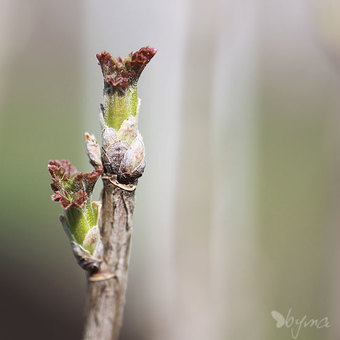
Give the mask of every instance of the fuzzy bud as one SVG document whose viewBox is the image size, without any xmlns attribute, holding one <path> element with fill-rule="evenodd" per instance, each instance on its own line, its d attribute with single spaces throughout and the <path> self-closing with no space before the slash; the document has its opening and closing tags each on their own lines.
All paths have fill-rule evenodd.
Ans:
<svg viewBox="0 0 340 340">
<path fill-rule="evenodd" d="M 109 175 L 114 175 L 121 184 L 134 184 L 139 177 L 142 176 L 145 166 L 145 152 L 143 139 L 138 130 L 138 116 L 140 101 L 137 96 L 137 82 L 144 68 L 155 54 L 156 50 L 149 47 L 143 47 L 139 51 L 132 53 L 125 59 L 120 58 L 114 59 L 106 52 L 97 55 L 98 60 L 102 69 L 104 80 L 104 101 L 101 108 L 102 142 L 101 159 L 104 172 Z"/>
</svg>

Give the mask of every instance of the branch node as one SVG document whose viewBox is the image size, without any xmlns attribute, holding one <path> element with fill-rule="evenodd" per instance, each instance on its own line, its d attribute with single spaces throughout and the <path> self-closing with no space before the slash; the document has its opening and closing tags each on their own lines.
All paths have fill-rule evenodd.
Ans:
<svg viewBox="0 0 340 340">
<path fill-rule="evenodd" d="M 98 272 L 89 276 L 89 281 L 94 282 L 109 280 L 115 277 L 116 276 L 112 273 L 106 272 Z"/>
<path fill-rule="evenodd" d="M 105 174 L 107 175 L 103 175 L 102 178 L 103 180 L 107 180 L 112 184 L 117 187 L 123 190 L 130 192 L 132 192 L 136 190 L 136 185 L 134 184 L 125 184 L 118 182 L 117 177 L 117 175 L 111 175 Z"/>
</svg>

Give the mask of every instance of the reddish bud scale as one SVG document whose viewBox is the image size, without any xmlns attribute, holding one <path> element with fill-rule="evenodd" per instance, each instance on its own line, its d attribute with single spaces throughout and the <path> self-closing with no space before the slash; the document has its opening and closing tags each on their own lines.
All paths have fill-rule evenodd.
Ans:
<svg viewBox="0 0 340 340">
<path fill-rule="evenodd" d="M 124 60 L 120 57 L 114 59 L 109 53 L 105 51 L 100 54 L 95 55 L 97 58 L 101 67 L 105 82 L 111 86 L 114 91 L 123 92 L 130 86 L 136 85 L 139 78 L 142 72 L 151 59 L 156 54 L 157 50 L 149 47 L 142 47 L 139 51 L 132 53 Z"/>
<path fill-rule="evenodd" d="M 89 173 L 84 173 L 78 172 L 76 168 L 67 160 L 57 161 L 59 160 L 53 160 L 48 163 L 48 169 L 52 177 L 52 182 L 51 187 L 54 192 L 51 198 L 54 201 L 60 202 L 62 206 L 65 210 L 73 206 L 79 208 L 83 207 L 88 199 L 91 195 L 94 186 L 98 178 L 102 173 L 103 169 L 97 169 Z"/>
<path fill-rule="evenodd" d="M 86 202 L 87 198 L 87 197 L 86 193 L 82 190 L 80 190 L 76 192 L 72 195 L 72 202 L 70 199 L 68 193 L 64 190 L 57 190 L 51 197 L 53 201 L 60 202 L 62 207 L 66 210 L 67 209 L 73 206 L 77 208 L 80 208 L 84 206 Z"/>
</svg>

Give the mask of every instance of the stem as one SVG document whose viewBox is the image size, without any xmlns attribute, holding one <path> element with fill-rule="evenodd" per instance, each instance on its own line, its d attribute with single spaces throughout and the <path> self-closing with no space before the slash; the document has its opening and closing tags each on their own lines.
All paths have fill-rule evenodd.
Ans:
<svg viewBox="0 0 340 340">
<path fill-rule="evenodd" d="M 157 51 L 149 47 L 143 47 L 139 51 L 132 53 L 125 59 L 120 58 L 114 59 L 107 51 L 96 55 L 101 66 L 104 79 L 104 102 L 102 106 L 102 135 L 103 143 L 101 151 L 93 137 L 86 135 L 87 149 L 91 164 L 100 169 L 103 173 L 102 207 L 99 228 L 101 240 L 98 244 L 93 257 L 82 257 L 83 252 L 81 247 L 73 244 L 73 248 L 78 261 L 88 272 L 88 288 L 86 321 L 83 340 L 118 340 L 122 324 L 126 293 L 131 235 L 132 219 L 135 202 L 135 190 L 138 179 L 143 173 L 145 166 L 145 153 L 143 139 L 138 130 L 137 119 L 138 112 L 137 81 L 142 71 Z"/>
<path fill-rule="evenodd" d="M 105 117 L 104 118 L 107 125 L 113 128 L 117 131 L 119 130 L 123 122 L 131 116 L 129 115 L 136 116 L 137 112 L 138 104 L 137 87 L 131 87 L 126 90 L 126 93 L 122 94 L 116 92 L 113 94 L 106 94 L 104 98 Z"/>
<path fill-rule="evenodd" d="M 125 302 L 125 295 L 127 284 L 127 279 L 130 249 L 132 218 L 135 201 L 135 192 L 126 191 L 116 186 L 109 180 L 103 179 L 104 186 L 102 194 L 102 206 L 100 232 L 103 245 L 103 259 L 98 272 L 92 275 L 88 276 L 88 288 L 85 329 L 84 333 L 83 340 L 117 340 L 121 329 Z"/>
</svg>

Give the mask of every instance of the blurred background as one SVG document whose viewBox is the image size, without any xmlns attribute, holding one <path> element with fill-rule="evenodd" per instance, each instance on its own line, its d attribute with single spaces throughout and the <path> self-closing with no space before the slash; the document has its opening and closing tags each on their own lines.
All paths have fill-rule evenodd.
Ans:
<svg viewBox="0 0 340 340">
<path fill-rule="evenodd" d="M 114 56 L 123 56 L 146 45 L 158 48 L 158 53 L 146 69 L 139 82 L 139 95 L 142 99 L 139 124 L 147 150 L 147 168 L 138 186 L 128 291 L 122 340 L 223 340 L 292 339 L 291 329 L 285 327 L 278 329 L 270 313 L 274 310 L 286 316 L 289 310 L 295 318 L 329 319 L 331 328 L 302 327 L 298 339 L 340 339 L 340 115 L 340 2 L 336 0 L 257 0 L 89 1 L 0 0 L 0 262 L 0 340 L 33 339 L 81 339 L 86 283 L 84 273 L 75 262 L 67 238 L 58 222 L 61 207 L 50 200 L 51 190 L 47 163 L 49 159 L 70 159 L 82 172 L 91 170 L 85 152 L 83 133 L 87 131 L 100 137 L 98 110 L 102 92 L 102 76 L 94 54 L 106 50 Z"/>
</svg>

